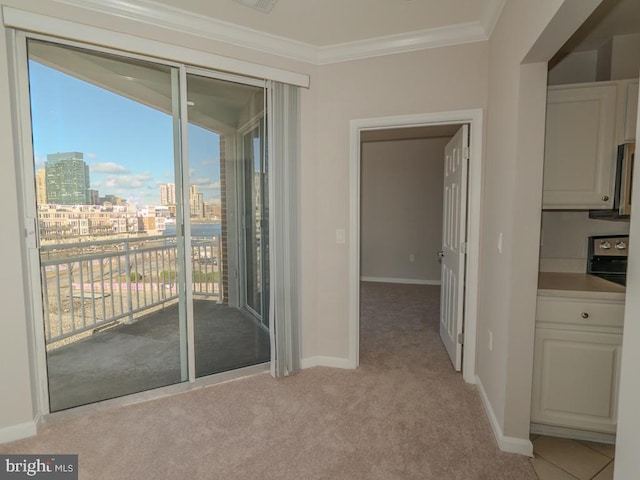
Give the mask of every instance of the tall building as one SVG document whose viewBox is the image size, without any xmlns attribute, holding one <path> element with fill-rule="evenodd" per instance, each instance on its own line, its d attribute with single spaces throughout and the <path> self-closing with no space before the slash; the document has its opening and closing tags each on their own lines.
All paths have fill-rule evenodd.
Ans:
<svg viewBox="0 0 640 480">
<path fill-rule="evenodd" d="M 195 185 L 191 185 L 189 190 L 190 194 L 190 203 L 191 217 L 201 218 L 204 217 L 205 212 L 204 207 L 204 203 L 203 194 L 199 192 L 199 187 Z"/>
<path fill-rule="evenodd" d="M 176 205 L 175 187 L 175 183 L 168 183 L 160 185 L 160 200 L 161 205 Z"/>
<path fill-rule="evenodd" d="M 46 191 L 47 193 L 46 184 L 46 172 L 44 168 L 37 169 L 36 178 L 36 197 L 37 205 L 43 205 L 47 203 L 47 198 Z"/>
<path fill-rule="evenodd" d="M 89 166 L 84 162 L 82 153 L 78 152 L 66 152 L 62 153 L 49 154 L 45 163 L 45 173 L 46 193 L 47 203 L 65 205 L 78 205 L 90 203 L 89 194 L 90 183 L 89 174 Z"/>
<path fill-rule="evenodd" d="M 99 191 L 96 189 L 88 189 L 88 204 L 91 205 L 99 205 Z"/>
</svg>

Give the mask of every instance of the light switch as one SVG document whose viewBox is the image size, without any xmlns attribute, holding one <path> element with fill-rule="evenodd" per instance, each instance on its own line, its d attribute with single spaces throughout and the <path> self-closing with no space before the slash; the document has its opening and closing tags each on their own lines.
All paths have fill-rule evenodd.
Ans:
<svg viewBox="0 0 640 480">
<path fill-rule="evenodd" d="M 335 240 L 337 244 L 345 244 L 346 240 L 345 230 L 343 229 L 336 229 L 335 236 Z"/>
</svg>

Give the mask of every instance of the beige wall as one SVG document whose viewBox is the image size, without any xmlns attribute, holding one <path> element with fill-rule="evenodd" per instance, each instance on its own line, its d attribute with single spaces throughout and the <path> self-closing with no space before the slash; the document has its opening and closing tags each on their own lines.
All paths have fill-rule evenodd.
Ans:
<svg viewBox="0 0 640 480">
<path fill-rule="evenodd" d="M 25 310 L 25 285 L 26 277 L 24 272 L 20 218 L 17 200 L 16 175 L 12 145 L 12 125 L 9 98 L 7 94 L 9 86 L 5 36 L 0 25 L 0 95 L 0 138 L 2 166 L 3 175 L 0 176 L 0 204 L 6 206 L 1 225 L 2 245 L 0 252 L 0 304 L 2 306 L 2 319 L 0 323 L 0 383 L 2 387 L 0 398 L 0 428 L 25 424 L 33 420 L 35 407 L 32 399 L 31 374 L 27 336 L 27 322 Z"/>
<path fill-rule="evenodd" d="M 348 358 L 349 318 L 349 250 L 346 245 L 336 245 L 333 231 L 345 227 L 348 235 L 354 234 L 349 222 L 349 122 L 354 119 L 435 112 L 475 108 L 486 108 L 487 92 L 487 42 L 472 44 L 433 49 L 417 52 L 322 66 L 312 81 L 312 88 L 317 88 L 317 146 L 318 150 L 316 215 L 318 237 L 316 254 L 317 292 L 319 300 L 314 315 L 317 320 L 317 350 L 328 357 Z"/>
<path fill-rule="evenodd" d="M 549 85 L 557 85 L 598 81 L 619 80 L 637 78 L 640 67 L 640 34 L 617 35 L 596 50 L 575 52 L 569 54 L 551 65 L 549 69 Z"/>
<path fill-rule="evenodd" d="M 367 278 L 406 280 L 434 282 L 440 282 L 440 265 L 437 254 L 442 244 L 442 210 L 444 150 L 449 138 L 421 139 L 371 142 L 362 144 L 361 155 L 361 276 Z"/>
<path fill-rule="evenodd" d="M 640 34 L 631 34 L 627 35 L 614 36 L 612 43 L 610 80 L 616 80 L 638 78 L 638 72 L 640 68 Z"/>
<path fill-rule="evenodd" d="M 533 338 L 538 265 L 547 68 L 546 63 L 599 2 L 548 0 L 535 2 L 513 0 L 507 2 L 490 41 L 489 86 L 489 104 L 485 158 L 485 175 L 480 284 L 480 311 L 477 336 L 477 373 L 503 434 L 518 439 L 528 439 L 532 364 Z M 493 350 L 489 350 L 489 331 L 493 334 Z M 502 238 L 502 253 L 497 249 L 498 239 Z"/>
<path fill-rule="evenodd" d="M 628 266 L 624 332 L 622 349 L 617 436 L 615 475 L 615 480 L 623 480 L 637 476 L 638 456 L 640 449 L 640 413 L 637 408 L 640 403 L 640 383 L 638 379 L 638 365 L 640 365 L 640 324 L 638 320 L 640 316 L 640 249 L 630 242 L 629 262 Z M 631 218 L 630 229 L 631 238 L 640 239 L 640 216 L 634 213 Z M 632 188 L 636 192 L 640 191 L 640 169 L 635 168 Z M 640 108 L 638 108 L 638 120 L 636 124 L 636 138 L 640 138 Z"/>
<path fill-rule="evenodd" d="M 598 50 L 576 52 L 568 54 L 556 63 L 549 67 L 548 85 L 558 85 L 596 81 L 598 58 Z"/>
</svg>

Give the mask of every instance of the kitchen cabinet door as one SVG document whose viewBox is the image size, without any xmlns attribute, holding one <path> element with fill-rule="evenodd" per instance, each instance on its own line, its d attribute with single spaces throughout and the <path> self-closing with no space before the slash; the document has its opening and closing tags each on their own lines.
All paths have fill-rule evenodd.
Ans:
<svg viewBox="0 0 640 480">
<path fill-rule="evenodd" d="M 638 109 L 639 91 L 639 84 L 638 80 L 633 80 L 628 83 L 626 87 L 626 107 L 624 128 L 623 143 L 628 142 L 632 142 L 636 140 L 636 126 Z"/>
<path fill-rule="evenodd" d="M 616 427 L 618 391 L 622 335 L 618 334 L 537 328 L 535 337 L 534 358 L 534 372 L 531 421 L 535 423 L 605 433 L 615 433 Z"/>
<path fill-rule="evenodd" d="M 610 209 L 613 203 L 616 142 L 616 106 L 617 84 L 586 84 L 557 87 L 549 87 L 547 102 L 543 199 L 543 208 L 552 209 Z"/>
</svg>

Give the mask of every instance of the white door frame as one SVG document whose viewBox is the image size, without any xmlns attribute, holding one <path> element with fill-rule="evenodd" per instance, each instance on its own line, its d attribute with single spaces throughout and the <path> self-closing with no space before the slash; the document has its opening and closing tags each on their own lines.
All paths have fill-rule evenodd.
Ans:
<svg viewBox="0 0 640 480">
<path fill-rule="evenodd" d="M 398 116 L 380 117 L 350 120 L 350 168 L 349 189 L 350 211 L 349 262 L 349 364 L 354 369 L 359 365 L 360 300 L 360 228 L 361 150 L 360 135 L 362 131 L 409 127 L 462 124 L 466 123 L 470 124 L 470 156 L 469 167 L 467 240 L 468 244 L 466 262 L 465 314 L 462 375 L 466 383 L 475 383 L 476 329 L 478 310 L 479 264 L 482 187 L 483 109 L 463 110 Z"/>
</svg>

